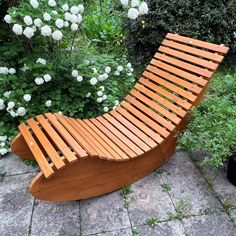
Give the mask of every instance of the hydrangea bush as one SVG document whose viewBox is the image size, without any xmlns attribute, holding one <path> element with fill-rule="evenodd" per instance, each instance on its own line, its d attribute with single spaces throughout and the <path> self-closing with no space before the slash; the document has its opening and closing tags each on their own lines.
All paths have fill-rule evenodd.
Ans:
<svg viewBox="0 0 236 236">
<path fill-rule="evenodd" d="M 0 128 L 0 155 L 6 154 L 9 150 L 10 139 L 17 133 L 17 124 L 39 113 L 52 112 L 61 112 L 66 115 L 84 118 L 98 115 L 115 108 L 131 88 L 134 81 L 132 65 L 128 62 L 125 55 L 115 55 L 111 53 L 100 53 L 88 43 L 84 28 L 83 19 L 86 14 L 84 5 L 75 0 L 68 1 L 64 4 L 58 1 L 50 0 L 32 0 L 21 2 L 18 7 L 10 8 L 4 18 L 4 29 L 1 33 L 5 39 L 0 48 L 0 113 L 1 117 Z M 146 14 L 148 10 L 147 5 L 138 1 L 126 1 L 120 1 L 128 10 L 127 15 L 130 19 L 135 19 L 139 15 Z"/>
</svg>

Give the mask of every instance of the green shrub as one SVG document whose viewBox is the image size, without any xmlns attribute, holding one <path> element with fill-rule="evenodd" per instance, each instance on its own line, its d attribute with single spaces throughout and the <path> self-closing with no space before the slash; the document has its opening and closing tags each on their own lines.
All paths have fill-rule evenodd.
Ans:
<svg viewBox="0 0 236 236">
<path fill-rule="evenodd" d="M 236 51 L 236 40 L 234 37 L 234 32 L 236 32 L 236 1 L 206 0 L 173 0 L 169 1 L 163 0 L 147 0 L 150 12 L 146 15 L 139 18 L 128 27 L 126 26 L 130 25 L 130 20 L 124 18 L 124 29 L 126 32 L 126 43 L 132 63 L 137 67 L 141 66 L 140 71 L 156 51 L 160 43 L 168 32 L 177 33 L 182 35 L 220 44 L 223 43 L 231 47 L 232 51 L 230 52 Z"/>
<path fill-rule="evenodd" d="M 187 129 L 179 138 L 179 146 L 186 150 L 192 150 L 201 149 L 208 151 L 208 155 L 202 163 L 216 168 L 223 165 L 228 158 L 236 148 L 236 105 L 236 86 L 235 88 L 236 74 L 232 71 L 230 71 L 231 74 L 224 75 L 225 72 L 220 72 L 214 77 L 213 82 L 208 92 L 208 98 L 202 102 L 199 108 L 194 111 Z"/>
<path fill-rule="evenodd" d="M 91 45 L 86 33 L 90 27 L 94 28 L 94 25 L 80 24 L 80 14 L 87 19 L 86 14 L 91 14 L 80 10 L 80 13 L 75 13 L 78 29 L 71 29 L 73 18 L 65 19 L 65 12 L 70 13 L 62 8 L 63 3 L 57 2 L 50 0 L 52 4 L 56 4 L 56 6 L 48 6 L 48 0 L 41 0 L 38 7 L 33 8 L 28 1 L 22 1 L 18 7 L 9 8 L 8 13 L 11 16 L 5 17 L 5 22 L 0 22 L 1 31 L 0 32 L 1 43 L 0 48 L 0 114 L 1 118 L 0 127 L 0 154 L 6 154 L 10 139 L 17 133 L 17 125 L 21 122 L 40 113 L 51 112 L 61 112 L 66 115 L 84 118 L 98 115 L 114 108 L 128 91 L 134 80 L 132 72 L 133 70 L 125 55 L 121 56 L 116 54 L 116 49 L 108 53 L 104 49 L 102 53 L 98 51 L 97 45 Z M 79 2 L 76 0 L 66 1 L 71 6 L 78 6 Z M 47 20 L 43 13 L 50 13 L 51 19 Z M 109 37 L 114 38 L 118 30 L 114 32 L 114 36 L 112 31 Z M 43 23 L 34 23 L 36 18 L 40 19 Z M 60 19 L 64 20 L 62 27 L 57 20 Z M 100 32 L 100 28 L 96 28 L 97 32 Z M 37 0 L 33 1 L 37 5 Z M 44 35 L 49 32 L 49 36 Z M 106 39 L 101 38 L 101 41 Z"/>
</svg>

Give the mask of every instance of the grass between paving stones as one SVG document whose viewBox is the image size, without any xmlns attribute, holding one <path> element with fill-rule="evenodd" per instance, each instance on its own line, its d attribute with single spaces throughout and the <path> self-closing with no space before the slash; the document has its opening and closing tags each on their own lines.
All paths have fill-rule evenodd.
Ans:
<svg viewBox="0 0 236 236">
<path fill-rule="evenodd" d="M 138 236 L 140 233 L 134 226 L 132 229 L 132 236 Z"/>
<path fill-rule="evenodd" d="M 0 166 L 0 182 L 3 182 L 4 178 L 6 174 L 5 169 L 4 171 L 4 166 Z"/>
<path fill-rule="evenodd" d="M 23 160 L 24 164 L 28 166 L 32 166 L 33 168 L 37 168 L 38 166 L 38 165 L 37 161 L 33 160 Z"/>
<path fill-rule="evenodd" d="M 147 222 L 148 225 L 153 228 L 154 227 L 156 226 L 158 221 L 156 217 L 150 216 L 152 217 L 148 217 Z"/>
<path fill-rule="evenodd" d="M 162 190 L 163 192 L 167 192 L 171 191 L 171 186 L 172 188 L 171 184 L 167 183 L 163 183 L 162 185 L 161 183 Z"/>
<path fill-rule="evenodd" d="M 189 209 L 189 201 L 188 201 L 185 199 L 181 199 L 178 203 L 175 208 L 175 213 L 171 213 L 169 216 L 168 220 L 178 220 L 176 219 L 180 220 L 184 218 L 187 214 Z"/>
<path fill-rule="evenodd" d="M 129 203 L 128 198 L 129 194 L 133 193 L 133 190 L 131 186 L 130 185 L 126 185 L 121 189 L 121 193 L 120 193 L 124 200 L 124 207 L 127 208 L 128 208 Z"/>
</svg>

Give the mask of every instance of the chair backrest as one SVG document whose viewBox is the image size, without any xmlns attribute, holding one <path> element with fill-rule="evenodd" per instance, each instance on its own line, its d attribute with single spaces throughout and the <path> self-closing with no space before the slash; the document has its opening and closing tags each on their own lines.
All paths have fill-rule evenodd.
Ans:
<svg viewBox="0 0 236 236">
<path fill-rule="evenodd" d="M 205 92 L 214 73 L 224 58 L 224 55 L 228 52 L 229 48 L 223 45 L 218 45 L 189 38 L 174 34 L 168 33 L 166 37 L 161 44 L 157 52 L 138 81 L 134 88 L 121 104 L 126 109 L 154 129 L 158 122 L 159 127 L 156 127 L 161 136 L 165 138 L 172 132 L 193 106 L 198 106 Z M 153 119 L 156 123 L 154 124 L 149 118 Z"/>
</svg>

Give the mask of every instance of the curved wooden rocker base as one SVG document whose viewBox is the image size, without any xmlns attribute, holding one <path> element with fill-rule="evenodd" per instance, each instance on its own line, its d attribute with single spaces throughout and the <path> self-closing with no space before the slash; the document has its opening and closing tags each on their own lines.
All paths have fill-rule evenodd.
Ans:
<svg viewBox="0 0 236 236">
<path fill-rule="evenodd" d="M 146 153 L 142 156 L 136 159 L 121 162 L 109 161 L 98 158 L 89 157 L 85 159 L 82 159 L 75 163 L 67 166 L 63 170 L 58 172 L 50 178 L 46 178 L 41 171 L 33 180 L 30 185 L 30 193 L 38 199 L 50 201 L 66 201 L 84 199 L 101 195 L 115 191 L 144 177 L 160 166 L 166 161 L 167 157 L 162 154 L 160 147 Z"/>
</svg>

